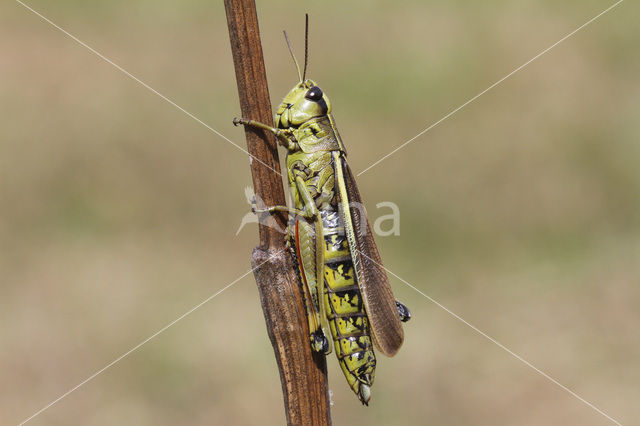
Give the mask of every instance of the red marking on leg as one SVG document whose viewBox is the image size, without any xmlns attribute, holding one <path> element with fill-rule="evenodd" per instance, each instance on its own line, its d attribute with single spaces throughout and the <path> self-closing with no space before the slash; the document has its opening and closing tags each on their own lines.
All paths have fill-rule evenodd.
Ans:
<svg viewBox="0 0 640 426">
<path fill-rule="evenodd" d="M 302 279 L 304 284 L 304 290 L 310 305 L 313 304 L 313 301 L 308 284 L 301 256 L 300 246 L 299 229 L 299 221 L 300 220 L 296 219 L 295 226 L 295 230 L 294 234 L 295 236 L 296 252 L 297 256 Z M 321 295 L 318 297 L 322 297 Z"/>
</svg>

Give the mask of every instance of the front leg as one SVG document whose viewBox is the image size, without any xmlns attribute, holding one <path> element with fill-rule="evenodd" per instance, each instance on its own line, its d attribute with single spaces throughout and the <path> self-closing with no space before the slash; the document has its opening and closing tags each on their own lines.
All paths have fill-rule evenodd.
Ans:
<svg viewBox="0 0 640 426">
<path fill-rule="evenodd" d="M 278 129 L 257 121 L 243 118 L 239 118 L 235 117 L 233 121 L 234 126 L 237 126 L 241 124 L 246 126 L 258 128 L 269 131 L 275 134 L 277 134 Z"/>
<path fill-rule="evenodd" d="M 247 126 L 256 128 L 268 131 L 274 134 L 278 140 L 281 145 L 290 150 L 294 150 L 297 144 L 296 140 L 291 129 L 279 129 L 254 120 L 247 119 L 243 118 L 234 118 L 232 123 L 236 126 L 241 124 Z"/>
</svg>

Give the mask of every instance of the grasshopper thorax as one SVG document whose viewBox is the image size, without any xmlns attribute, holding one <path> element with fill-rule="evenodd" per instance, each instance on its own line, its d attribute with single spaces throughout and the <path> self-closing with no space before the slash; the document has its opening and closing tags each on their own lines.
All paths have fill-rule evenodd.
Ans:
<svg viewBox="0 0 640 426">
<path fill-rule="evenodd" d="M 296 128 L 311 119 L 328 114 L 330 111 L 330 104 L 329 100 L 320 88 L 311 80 L 307 79 L 293 87 L 289 93 L 287 94 L 278 108 L 275 118 L 276 126 L 281 129 L 292 128 Z"/>
</svg>

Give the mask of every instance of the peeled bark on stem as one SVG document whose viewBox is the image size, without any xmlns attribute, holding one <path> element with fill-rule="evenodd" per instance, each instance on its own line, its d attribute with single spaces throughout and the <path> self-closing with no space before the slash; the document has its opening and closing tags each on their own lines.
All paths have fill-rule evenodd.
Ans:
<svg viewBox="0 0 640 426">
<path fill-rule="evenodd" d="M 252 257 L 252 267 L 261 266 L 254 271 L 269 336 L 274 349 L 281 379 L 287 423 L 291 425 L 327 425 L 331 424 L 325 356 L 311 351 L 306 313 L 300 290 L 299 279 L 291 258 L 285 246 L 285 236 L 274 227 L 268 227 L 261 223 L 259 227 L 259 246 L 254 249 Z M 273 125 L 272 114 L 256 11 L 255 0 L 224 0 L 238 88 L 242 116 Z M 251 170 L 255 193 L 267 206 L 285 205 L 285 198 L 282 177 L 273 170 L 280 171 L 276 140 L 272 134 L 257 129 L 245 127 L 248 151 L 252 157 Z M 277 214 L 274 218 L 280 230 L 286 227 L 286 216 Z"/>
</svg>

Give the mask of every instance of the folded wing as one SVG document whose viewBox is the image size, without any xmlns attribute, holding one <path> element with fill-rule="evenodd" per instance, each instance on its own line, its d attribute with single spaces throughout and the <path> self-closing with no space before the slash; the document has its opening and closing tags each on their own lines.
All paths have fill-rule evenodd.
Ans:
<svg viewBox="0 0 640 426">
<path fill-rule="evenodd" d="M 392 290 L 381 260 L 356 182 L 343 154 L 335 151 L 334 156 L 336 172 L 336 179 L 347 237 L 355 266 L 357 279 L 371 327 L 375 345 L 379 351 L 388 356 L 395 355 L 403 343 L 404 335 Z"/>
</svg>

